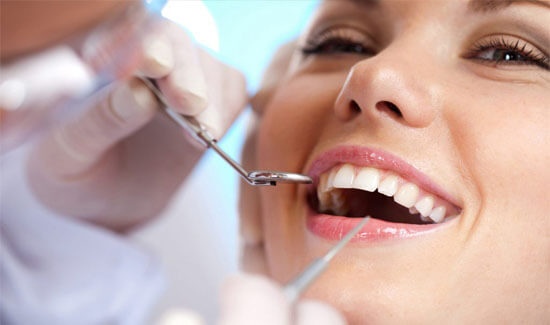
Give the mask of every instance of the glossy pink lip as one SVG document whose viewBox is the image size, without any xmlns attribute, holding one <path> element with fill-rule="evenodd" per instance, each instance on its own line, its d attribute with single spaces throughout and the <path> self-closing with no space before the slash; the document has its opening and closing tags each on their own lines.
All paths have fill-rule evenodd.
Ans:
<svg viewBox="0 0 550 325">
<path fill-rule="evenodd" d="M 371 218 L 363 228 L 352 238 L 351 242 L 372 242 L 393 239 L 405 239 L 410 238 L 428 233 L 438 228 L 448 224 L 449 223 L 435 224 L 413 224 L 393 223 L 374 218 Z M 363 218 L 350 218 L 338 216 L 322 214 L 316 214 L 310 208 L 307 220 L 307 228 L 316 235 L 331 241 L 336 241 L 342 238 L 360 222 Z"/>
<path fill-rule="evenodd" d="M 308 173 L 313 180 L 313 184 L 309 186 L 308 191 L 315 191 L 321 174 L 338 164 L 349 163 L 359 167 L 368 166 L 392 171 L 409 181 L 413 182 L 425 190 L 442 198 L 456 205 L 455 200 L 425 175 L 412 166 L 401 159 L 381 150 L 358 146 L 341 146 L 323 153 L 313 162 Z M 405 239 L 428 233 L 448 224 L 448 222 L 437 224 L 414 224 L 394 223 L 372 218 L 351 241 L 356 242 L 370 242 L 391 239 Z M 360 222 L 361 218 L 350 218 L 317 213 L 308 207 L 307 226 L 312 233 L 329 240 L 339 240 L 356 225 Z"/>
</svg>

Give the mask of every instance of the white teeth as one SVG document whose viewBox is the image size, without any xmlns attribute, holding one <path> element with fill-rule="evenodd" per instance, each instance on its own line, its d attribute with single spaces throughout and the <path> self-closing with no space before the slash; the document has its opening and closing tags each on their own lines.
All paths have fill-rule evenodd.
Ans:
<svg viewBox="0 0 550 325">
<path fill-rule="evenodd" d="M 416 209 L 421 215 L 425 217 L 429 216 L 432 210 L 434 203 L 434 198 L 431 196 L 426 196 L 419 200 L 414 206 Z"/>
<path fill-rule="evenodd" d="M 412 207 L 416 201 L 417 198 L 419 193 L 419 189 L 415 184 L 409 183 L 407 183 L 402 186 L 401 187 L 394 197 L 394 201 L 401 205 L 402 205 L 408 208 Z"/>
<path fill-rule="evenodd" d="M 328 175 L 327 174 L 323 174 L 320 176 L 319 183 L 319 184 L 317 188 L 318 194 L 327 191 L 328 184 L 327 183 L 328 179 Z"/>
<path fill-rule="evenodd" d="M 434 209 L 433 210 L 429 216 L 433 221 L 437 223 L 441 222 L 444 218 L 446 212 L 446 208 L 442 206 L 440 206 Z"/>
<path fill-rule="evenodd" d="M 339 169 L 334 178 L 333 182 L 333 186 L 337 188 L 351 188 L 352 186 L 355 175 L 354 167 L 348 164 L 345 164 Z"/>
<path fill-rule="evenodd" d="M 378 190 L 378 192 L 387 196 L 392 196 L 397 192 L 398 182 L 399 180 L 397 176 L 393 175 L 388 175 L 380 184 Z"/>
<path fill-rule="evenodd" d="M 338 206 L 336 207 L 341 207 L 344 205 L 345 201 L 341 191 L 331 191 L 330 194 L 334 205 Z"/>
<path fill-rule="evenodd" d="M 345 191 L 339 189 L 348 189 L 352 188 L 372 192 L 378 190 L 379 193 L 393 198 L 395 202 L 409 209 L 411 215 L 421 214 L 418 217 L 423 221 L 427 223 L 432 221 L 438 223 L 443 221 L 447 212 L 445 202 L 441 202 L 433 196 L 422 190 L 414 183 L 407 182 L 396 175 L 389 172 L 382 171 L 371 167 L 355 167 L 350 164 L 342 164 L 344 165 L 334 167 L 329 172 L 321 174 L 317 188 L 317 195 L 319 204 L 318 209 L 322 212 L 333 213 L 344 216 L 350 211 L 349 203 L 346 199 Z M 453 213 L 452 208 L 450 213 Z"/>
<path fill-rule="evenodd" d="M 322 174 L 319 180 L 319 184 L 317 188 L 317 195 L 319 202 L 319 209 L 324 212 L 327 208 L 328 197 L 328 193 L 326 189 L 327 188 L 327 184 L 328 174 Z"/>
<path fill-rule="evenodd" d="M 362 168 L 359 173 L 355 178 L 353 182 L 353 188 L 360 189 L 371 192 L 373 192 L 377 189 L 380 179 L 380 175 L 379 171 L 373 168 Z"/>
<path fill-rule="evenodd" d="M 336 173 L 336 170 L 332 169 L 330 173 L 325 173 L 320 176 L 319 184 L 317 188 L 317 192 L 320 197 L 328 194 L 333 188 L 333 180 Z"/>
<path fill-rule="evenodd" d="M 428 217 L 420 215 L 420 219 L 424 222 L 429 222 L 432 220 Z"/>
<path fill-rule="evenodd" d="M 345 215 L 348 211 L 345 199 L 341 191 L 332 191 L 330 194 L 332 201 L 332 211 L 338 215 Z"/>
<path fill-rule="evenodd" d="M 334 188 L 333 181 L 334 183 L 334 178 L 337 172 L 337 169 L 332 169 L 328 176 L 327 181 L 326 187 L 325 191 L 328 191 Z"/>
</svg>

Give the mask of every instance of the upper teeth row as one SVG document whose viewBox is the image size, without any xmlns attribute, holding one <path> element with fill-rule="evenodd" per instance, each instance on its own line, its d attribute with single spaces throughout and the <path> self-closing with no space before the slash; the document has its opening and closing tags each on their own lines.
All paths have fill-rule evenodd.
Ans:
<svg viewBox="0 0 550 325">
<path fill-rule="evenodd" d="M 409 209 L 411 213 L 420 213 L 423 220 L 427 221 L 428 218 L 437 223 L 442 222 L 446 216 L 447 209 L 443 201 L 423 191 L 415 184 L 404 180 L 391 172 L 385 171 L 370 167 L 355 167 L 349 164 L 344 164 L 339 167 L 333 168 L 327 173 L 321 174 L 317 191 L 320 203 L 326 205 L 326 200 L 332 200 L 332 205 L 342 206 L 343 204 L 341 195 L 329 195 L 333 188 L 350 188 L 363 190 L 371 192 L 378 190 L 378 192 L 387 196 L 393 197 L 395 202 Z"/>
</svg>

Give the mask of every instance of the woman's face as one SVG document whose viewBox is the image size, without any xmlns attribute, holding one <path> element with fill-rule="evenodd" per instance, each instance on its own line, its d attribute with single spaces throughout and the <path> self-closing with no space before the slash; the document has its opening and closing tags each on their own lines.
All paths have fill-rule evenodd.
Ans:
<svg viewBox="0 0 550 325">
<path fill-rule="evenodd" d="M 550 170 L 550 2 L 474 0 L 466 1 L 401 1 L 343 0 L 323 2 L 299 41 L 286 77 L 279 85 L 263 112 L 256 152 L 257 168 L 309 173 L 314 179 L 314 185 L 285 185 L 261 190 L 261 210 L 268 266 L 271 276 L 283 283 L 290 281 L 310 262 L 327 251 L 366 214 L 374 217 L 333 261 L 327 271 L 308 289 L 306 296 L 327 301 L 345 313 L 349 323 L 387 324 L 468 323 L 542 323 L 550 319 Z"/>
</svg>

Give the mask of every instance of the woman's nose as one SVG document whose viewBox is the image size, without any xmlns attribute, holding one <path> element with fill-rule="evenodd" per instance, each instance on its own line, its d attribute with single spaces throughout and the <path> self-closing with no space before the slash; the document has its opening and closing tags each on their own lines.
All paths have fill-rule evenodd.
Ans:
<svg viewBox="0 0 550 325">
<path fill-rule="evenodd" d="M 390 54 L 381 53 L 377 56 L 358 62 L 350 71 L 347 79 L 337 99 L 334 107 L 336 116 L 343 121 L 347 121 L 367 115 L 370 119 L 378 119 L 385 115 L 402 124 L 416 128 L 423 128 L 429 126 L 434 119 L 439 108 L 438 85 L 432 82 L 435 78 L 429 74 L 434 72 L 430 66 L 423 63 L 415 64 L 410 56 L 402 55 L 406 52 L 400 51 L 398 53 Z"/>
</svg>

